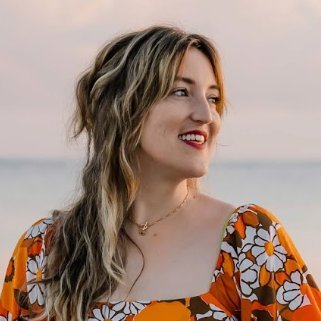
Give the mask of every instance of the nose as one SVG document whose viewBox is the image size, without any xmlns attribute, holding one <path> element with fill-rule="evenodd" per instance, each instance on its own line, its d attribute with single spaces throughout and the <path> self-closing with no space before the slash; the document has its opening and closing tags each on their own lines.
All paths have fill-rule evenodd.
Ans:
<svg viewBox="0 0 321 321">
<path fill-rule="evenodd" d="M 202 96 L 202 97 L 195 98 L 195 100 L 193 104 L 192 112 L 190 116 L 193 121 L 201 123 L 209 123 L 213 122 L 214 118 L 215 106 L 211 105 L 208 100 L 207 98 Z"/>
</svg>

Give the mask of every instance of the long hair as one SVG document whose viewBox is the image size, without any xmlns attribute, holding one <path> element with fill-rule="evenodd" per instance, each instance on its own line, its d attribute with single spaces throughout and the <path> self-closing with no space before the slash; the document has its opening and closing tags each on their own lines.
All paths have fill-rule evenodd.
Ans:
<svg viewBox="0 0 321 321">
<path fill-rule="evenodd" d="M 55 225 L 55 232 L 49 247 L 45 283 L 47 317 L 63 321 L 83 321 L 91 305 L 104 297 L 110 297 L 120 283 L 123 284 L 126 262 L 126 245 L 129 240 L 140 250 L 125 232 L 124 223 L 130 212 L 139 188 L 139 164 L 136 157 L 144 123 L 153 104 L 163 99 L 169 94 L 183 56 L 187 49 L 192 46 L 204 53 L 211 63 L 220 93 L 220 99 L 217 106 L 218 113 L 222 116 L 225 109 L 225 98 L 223 81 L 218 53 L 214 46 L 206 37 L 196 34 L 190 34 L 175 27 L 165 26 L 153 26 L 146 29 L 121 35 L 105 45 L 99 52 L 93 63 L 80 77 L 76 86 L 76 108 L 74 116 L 74 138 L 83 133 L 87 136 L 87 160 L 82 173 L 82 191 L 76 202 L 67 209 L 54 211 Z M 188 187 L 198 191 L 198 182 L 196 178 L 188 178 Z"/>
</svg>

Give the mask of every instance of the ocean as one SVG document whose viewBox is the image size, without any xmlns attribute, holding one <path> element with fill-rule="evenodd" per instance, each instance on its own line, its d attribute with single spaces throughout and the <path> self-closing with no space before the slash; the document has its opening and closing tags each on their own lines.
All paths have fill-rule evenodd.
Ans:
<svg viewBox="0 0 321 321">
<path fill-rule="evenodd" d="M 267 209 L 280 219 L 283 225 L 293 240 L 318 285 L 321 286 L 321 235 L 320 231 L 321 221 L 321 161 L 308 162 L 296 161 L 235 161 L 231 162 L 213 161 L 209 169 L 209 173 L 201 181 L 202 190 L 208 194 L 237 206 L 252 203 L 257 204 Z M 1 289 L 6 268 L 15 245 L 21 234 L 34 222 L 49 215 L 50 211 L 67 205 L 74 199 L 78 189 L 82 164 L 82 160 L 40 160 L 0 159 L 0 253 L 1 257 L 0 268 Z"/>
</svg>

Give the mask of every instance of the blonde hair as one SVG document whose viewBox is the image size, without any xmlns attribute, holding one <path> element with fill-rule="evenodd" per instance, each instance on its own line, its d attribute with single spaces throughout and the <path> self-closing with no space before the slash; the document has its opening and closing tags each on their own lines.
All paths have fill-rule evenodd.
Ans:
<svg viewBox="0 0 321 321">
<path fill-rule="evenodd" d="M 138 164 L 136 157 L 144 123 L 148 116 L 151 106 L 168 95 L 174 82 L 183 55 L 190 46 L 197 48 L 207 56 L 212 65 L 220 93 L 220 99 L 218 103 L 218 112 L 222 117 L 225 107 L 225 98 L 222 74 L 217 50 L 208 39 L 200 35 L 187 33 L 175 27 L 165 26 L 153 26 L 146 29 L 121 35 L 105 45 L 99 52 L 93 64 L 81 76 L 76 87 L 77 106 L 74 117 L 74 138 L 78 137 L 81 133 L 85 133 L 87 138 L 87 158 L 82 177 L 82 192 L 77 202 L 67 210 L 53 211 L 56 222 L 54 236 L 48 250 L 48 257 L 45 284 L 47 317 L 63 321 L 83 321 L 91 305 L 104 296 L 110 297 L 120 283 L 125 272 L 126 258 L 126 244 L 129 240 L 138 247 L 125 231 L 123 223 L 130 212 L 139 187 Z M 198 190 L 197 178 L 189 178 L 188 183 L 189 187 Z"/>
</svg>

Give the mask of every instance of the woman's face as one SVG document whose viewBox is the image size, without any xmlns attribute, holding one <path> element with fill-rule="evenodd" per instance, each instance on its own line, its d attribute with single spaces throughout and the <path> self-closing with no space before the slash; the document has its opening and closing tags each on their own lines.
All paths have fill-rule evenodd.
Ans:
<svg viewBox="0 0 321 321">
<path fill-rule="evenodd" d="M 143 173 L 149 172 L 159 175 L 164 175 L 170 178 L 183 178 L 200 177 L 206 174 L 211 156 L 221 124 L 221 120 L 216 108 L 219 92 L 211 63 L 203 53 L 195 48 L 191 47 L 186 51 L 181 64 L 173 87 L 169 96 L 152 106 L 150 113 L 144 125 L 138 154 Z"/>
</svg>

